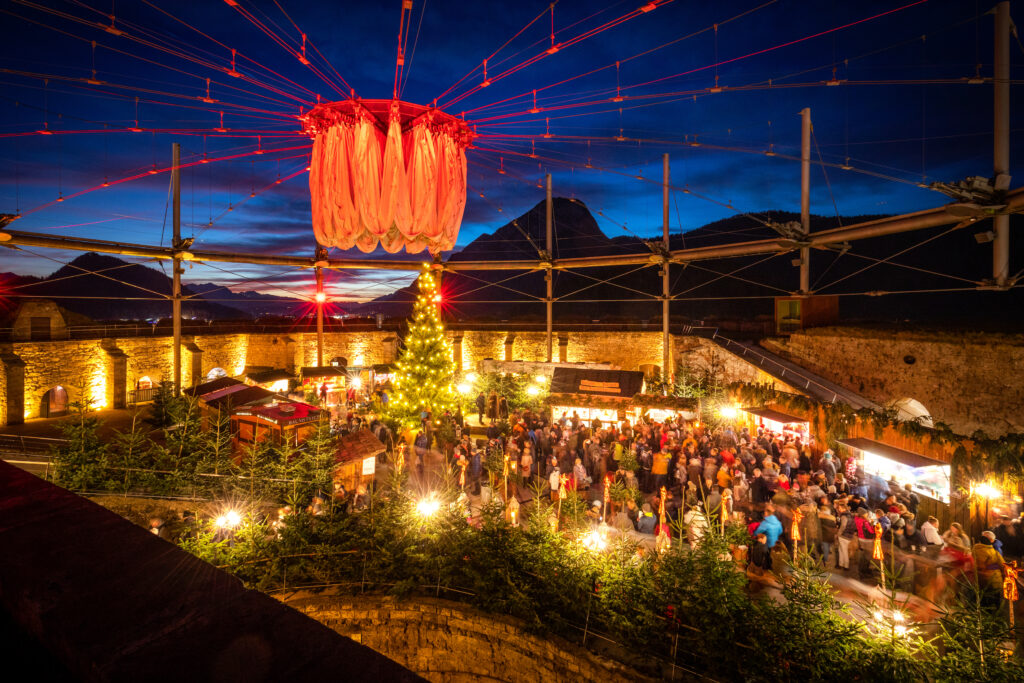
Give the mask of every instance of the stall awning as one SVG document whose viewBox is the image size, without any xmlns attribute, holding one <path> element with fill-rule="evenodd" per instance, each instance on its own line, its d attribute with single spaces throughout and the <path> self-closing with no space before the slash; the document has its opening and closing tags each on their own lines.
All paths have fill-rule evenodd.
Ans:
<svg viewBox="0 0 1024 683">
<path fill-rule="evenodd" d="M 224 377 L 208 381 L 184 390 L 183 393 L 190 396 L 202 396 L 231 386 L 244 384 L 238 380 L 228 377 Z"/>
<path fill-rule="evenodd" d="M 207 405 L 211 407 L 232 406 L 238 407 L 262 403 L 267 403 L 278 397 L 272 392 L 257 386 L 252 386 L 241 390 L 214 398 L 208 400 L 204 399 Z"/>
<path fill-rule="evenodd" d="M 282 369 L 274 369 L 270 370 L 248 373 L 247 372 L 246 377 L 257 384 L 269 383 L 284 380 L 291 380 L 296 379 L 294 375 Z"/>
<path fill-rule="evenodd" d="M 752 407 L 741 409 L 745 412 L 765 419 L 784 424 L 799 423 L 807 423 L 808 419 L 791 415 L 767 408 L 759 408 Z"/>
<path fill-rule="evenodd" d="M 857 437 L 839 439 L 838 443 L 846 446 L 878 455 L 914 468 L 918 468 L 939 465 L 950 465 L 948 463 L 923 456 L 917 453 L 896 447 L 867 438 Z"/>
<path fill-rule="evenodd" d="M 339 440 L 335 455 L 335 462 L 339 464 L 355 460 L 359 460 L 378 455 L 386 450 L 385 445 L 368 429 L 364 428 L 342 436 Z"/>
<path fill-rule="evenodd" d="M 575 394 L 605 397 L 630 398 L 642 391 L 644 374 L 638 371 L 603 370 L 558 367 L 553 370 L 550 388 L 551 394 Z"/>
<path fill-rule="evenodd" d="M 321 366 L 319 367 L 302 367 L 300 373 L 302 377 L 307 379 L 314 378 L 341 377 L 347 375 L 346 369 L 342 367 L 332 366 Z"/>
<path fill-rule="evenodd" d="M 238 415 L 250 415 L 259 417 L 278 425 L 289 426 L 317 421 L 326 414 L 323 410 L 301 402 L 291 402 L 273 405 L 257 406 L 251 406 L 237 412 Z"/>
</svg>

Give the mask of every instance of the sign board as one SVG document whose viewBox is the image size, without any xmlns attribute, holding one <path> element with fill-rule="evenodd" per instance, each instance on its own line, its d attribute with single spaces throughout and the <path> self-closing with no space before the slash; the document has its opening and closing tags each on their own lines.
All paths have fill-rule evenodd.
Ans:
<svg viewBox="0 0 1024 683">
<path fill-rule="evenodd" d="M 363 459 L 362 464 L 362 475 L 374 475 L 375 472 L 376 456 L 372 456 Z"/>
</svg>

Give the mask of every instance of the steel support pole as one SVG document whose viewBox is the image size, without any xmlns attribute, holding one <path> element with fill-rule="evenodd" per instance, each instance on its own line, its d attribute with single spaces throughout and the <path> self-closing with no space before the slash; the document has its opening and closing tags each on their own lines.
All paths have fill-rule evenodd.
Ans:
<svg viewBox="0 0 1024 683">
<path fill-rule="evenodd" d="M 665 393 L 668 394 L 668 385 L 672 380 L 674 368 L 671 367 L 670 328 L 670 279 L 669 275 L 670 263 L 666 260 L 662 265 L 662 332 L 663 352 L 662 377 L 665 384 Z M 663 245 L 666 256 L 670 251 L 669 218 L 670 173 L 669 153 L 664 153 L 663 159 Z"/>
<path fill-rule="evenodd" d="M 995 7 L 994 64 L 994 142 L 993 157 L 995 190 L 1004 191 L 1009 190 L 1010 174 L 1010 148 L 1009 144 L 1010 110 L 1009 80 L 1010 76 L 1010 33 L 1011 29 L 1010 2 L 1005 0 Z M 999 287 L 1009 286 L 1010 254 L 1009 214 L 994 217 L 993 266 L 993 281 Z"/>
<path fill-rule="evenodd" d="M 801 112 L 802 121 L 801 134 L 801 230 L 806 237 L 810 231 L 810 153 L 811 131 L 811 113 L 810 108 L 803 108 Z M 809 294 L 810 290 L 810 247 L 801 247 L 800 252 L 800 282 L 799 289 L 801 294 Z"/>
<path fill-rule="evenodd" d="M 546 354 L 547 362 L 553 362 L 553 278 L 552 269 L 548 268 L 545 273 L 546 293 L 545 303 L 546 307 Z M 546 232 L 546 251 L 548 259 L 553 258 L 553 209 L 552 186 L 552 177 L 549 172 L 546 176 L 546 206 L 545 210 Z"/>
<path fill-rule="evenodd" d="M 318 266 L 315 268 L 316 286 L 316 313 L 317 335 L 317 367 L 324 367 L 323 358 L 324 336 L 324 327 L 323 322 L 325 299 L 323 287 L 323 277 L 322 268 Z"/>
<path fill-rule="evenodd" d="M 172 311 L 174 394 L 180 396 L 182 367 L 181 350 L 181 276 L 183 271 L 180 253 L 181 244 L 180 219 L 180 143 L 172 143 L 172 166 L 171 177 L 173 204 L 173 228 L 172 245 L 175 250 L 172 265 Z"/>
</svg>

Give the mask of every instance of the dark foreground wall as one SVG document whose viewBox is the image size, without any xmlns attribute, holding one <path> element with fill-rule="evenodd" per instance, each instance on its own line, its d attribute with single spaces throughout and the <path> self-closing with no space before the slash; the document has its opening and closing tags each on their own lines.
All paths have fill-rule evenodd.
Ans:
<svg viewBox="0 0 1024 683">
<path fill-rule="evenodd" d="M 320 681 L 417 681 L 422 679 L 400 665 L 260 593 L 245 589 L 237 580 L 95 504 L 0 461 L 0 604 L 18 627 L 41 643 L 76 678 L 98 681 Z"/>
</svg>

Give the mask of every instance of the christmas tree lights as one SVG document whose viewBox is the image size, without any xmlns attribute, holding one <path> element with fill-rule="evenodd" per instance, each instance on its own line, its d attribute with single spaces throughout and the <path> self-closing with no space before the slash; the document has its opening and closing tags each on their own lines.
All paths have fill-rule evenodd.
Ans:
<svg viewBox="0 0 1024 683">
<path fill-rule="evenodd" d="M 409 418 L 416 416 L 424 409 L 436 415 L 456 408 L 457 397 L 454 385 L 455 370 L 451 345 L 447 340 L 439 312 L 439 307 L 442 300 L 435 277 L 429 270 L 425 270 L 417 280 L 419 292 L 409 324 L 409 330 L 395 365 L 393 398 L 389 403 L 389 408 L 396 417 Z"/>
</svg>

